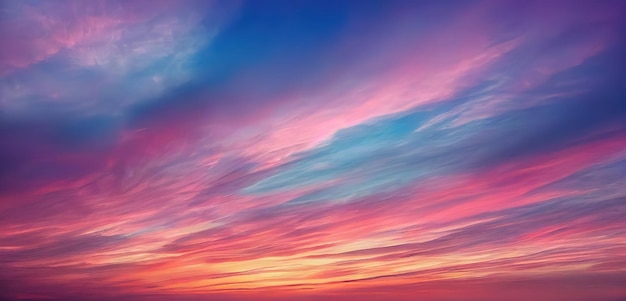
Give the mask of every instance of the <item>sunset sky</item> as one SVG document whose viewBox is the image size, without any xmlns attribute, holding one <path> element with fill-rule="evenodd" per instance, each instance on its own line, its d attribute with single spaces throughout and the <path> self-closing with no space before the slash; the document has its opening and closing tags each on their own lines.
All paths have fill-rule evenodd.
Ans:
<svg viewBox="0 0 626 301">
<path fill-rule="evenodd" d="M 626 1 L 529 1 L 445 1 L 174 0 L 0 0 L 0 300 L 210 301 L 410 301 L 626 301 Z"/>
</svg>

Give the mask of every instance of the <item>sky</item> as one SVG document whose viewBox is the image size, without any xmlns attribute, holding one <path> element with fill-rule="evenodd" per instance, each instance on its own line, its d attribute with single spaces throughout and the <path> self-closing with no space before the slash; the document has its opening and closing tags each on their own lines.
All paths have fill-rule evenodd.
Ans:
<svg viewBox="0 0 626 301">
<path fill-rule="evenodd" d="M 380 1 L 93 0 L 1 0 L 0 5 L 0 300 L 187 301 L 309 300 L 535 301 L 626 301 L 626 1 L 469 1 Z"/>
</svg>

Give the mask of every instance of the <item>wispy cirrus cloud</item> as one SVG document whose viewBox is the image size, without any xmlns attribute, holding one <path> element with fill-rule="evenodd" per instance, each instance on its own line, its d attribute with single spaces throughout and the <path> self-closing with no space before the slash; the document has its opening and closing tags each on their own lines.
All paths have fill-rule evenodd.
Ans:
<svg viewBox="0 0 626 301">
<path fill-rule="evenodd" d="M 132 2 L 10 1 L 1 3 L 0 91 L 1 95 L 0 148 L 0 286 L 8 299 L 176 299 L 257 300 L 263 299 L 408 300 L 419 294 L 427 300 L 617 300 L 625 295 L 622 284 L 626 267 L 622 216 L 625 210 L 626 110 L 623 100 L 623 4 L 616 1 L 579 3 L 501 2 L 430 3 L 306 2 L 231 3 L 183 1 Z"/>
</svg>

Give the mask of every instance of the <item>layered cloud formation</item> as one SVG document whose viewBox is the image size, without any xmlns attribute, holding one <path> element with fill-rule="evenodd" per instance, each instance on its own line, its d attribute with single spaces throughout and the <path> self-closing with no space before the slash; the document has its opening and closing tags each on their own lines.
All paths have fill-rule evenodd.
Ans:
<svg viewBox="0 0 626 301">
<path fill-rule="evenodd" d="M 364 300 L 620 300 L 626 296 L 626 64 L 626 6 L 620 1 L 557 2 L 531 1 L 140 1 L 11 1 L 0 1 L 0 298 L 11 300 Z"/>
</svg>

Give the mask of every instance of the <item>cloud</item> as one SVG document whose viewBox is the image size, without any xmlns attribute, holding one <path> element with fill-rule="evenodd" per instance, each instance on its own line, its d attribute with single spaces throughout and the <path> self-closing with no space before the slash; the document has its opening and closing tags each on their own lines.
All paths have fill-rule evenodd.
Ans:
<svg viewBox="0 0 626 301">
<path fill-rule="evenodd" d="M 623 78 L 621 2 L 563 4 L 535 2 L 402 3 L 289 1 L 233 3 L 184 1 L 129 2 L 5 1 L 0 6 L 0 67 L 0 142 L 0 201 L 0 281 L 9 299 L 163 300 L 168 299 L 281 300 L 354 300 L 409 299 L 418 294 L 429 300 L 617 300 L 623 296 L 623 237 L 625 116 Z"/>
</svg>

